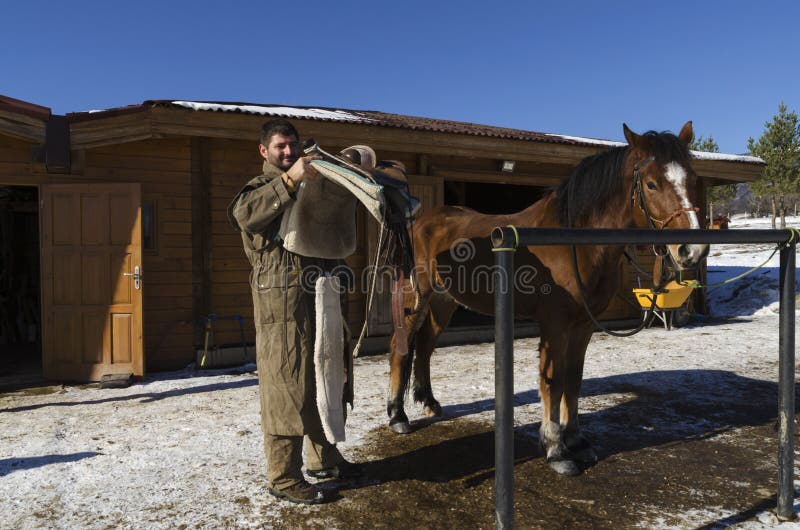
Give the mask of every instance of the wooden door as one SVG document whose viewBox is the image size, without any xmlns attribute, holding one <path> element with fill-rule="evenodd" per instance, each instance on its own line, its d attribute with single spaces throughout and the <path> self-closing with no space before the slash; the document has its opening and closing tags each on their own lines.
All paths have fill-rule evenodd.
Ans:
<svg viewBox="0 0 800 530">
<path fill-rule="evenodd" d="M 372 309 L 368 317 L 368 336 L 374 336 L 391 335 L 393 328 L 391 309 L 391 291 L 389 278 L 382 274 L 379 280 L 383 285 L 377 285 Z M 444 186 L 442 177 L 409 175 L 408 177 L 410 194 L 421 201 L 421 213 L 444 203 Z M 368 263 L 374 263 L 379 224 L 374 220 L 370 218 L 367 233 L 369 248 L 369 258 Z"/>
<path fill-rule="evenodd" d="M 115 183 L 111 184 L 54 184 L 41 186 L 42 315 L 43 373 L 49 379 L 80 381 L 98 381 L 105 374 L 126 374 L 143 375 L 142 288 L 140 184 Z"/>
</svg>

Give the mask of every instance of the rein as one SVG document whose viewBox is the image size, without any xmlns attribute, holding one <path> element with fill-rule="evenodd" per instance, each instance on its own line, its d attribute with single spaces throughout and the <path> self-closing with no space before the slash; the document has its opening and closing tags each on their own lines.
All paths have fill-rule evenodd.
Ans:
<svg viewBox="0 0 800 530">
<path fill-rule="evenodd" d="M 767 259 L 760 264 L 738 275 L 728 279 L 710 284 L 702 284 L 696 280 L 682 280 L 681 271 L 678 271 L 678 283 L 683 286 L 690 287 L 693 289 L 704 289 L 711 288 L 731 283 L 745 277 L 762 268 L 773 258 L 778 251 L 789 246 L 794 240 L 800 240 L 800 229 L 794 228 L 788 228 L 791 234 L 790 239 L 783 243 L 777 244 Z"/>
<path fill-rule="evenodd" d="M 586 313 L 597 329 L 606 334 L 611 336 L 624 338 L 632 336 L 644 329 L 648 321 L 647 315 L 647 311 L 643 312 L 641 321 L 636 328 L 623 332 L 612 331 L 597 320 L 588 304 L 585 294 L 584 287 L 580 274 L 577 258 L 577 254 L 576 245 L 570 245 L 573 271 L 580 298 Z M 631 201 L 633 205 L 638 191 L 638 194 L 640 202 L 639 207 L 645 213 L 650 229 L 656 229 L 652 217 L 649 213 L 641 185 L 640 169 L 656 159 L 654 157 L 650 157 L 637 163 L 634 167 L 634 177 L 632 186 Z M 568 227 L 572 227 L 571 210 L 569 206 L 572 202 L 572 190 L 570 190 L 567 209 L 568 215 Z M 653 311 L 656 306 L 656 297 L 654 296 L 651 302 L 651 307 L 648 311 Z M 666 222 L 670 221 L 677 215 L 674 213 Z M 666 225 L 662 224 L 662 228 Z"/>
<path fill-rule="evenodd" d="M 570 245 L 574 274 L 580 297 L 585 310 L 590 319 L 597 329 L 606 334 L 616 337 L 630 337 L 641 331 L 646 325 L 648 320 L 646 311 L 651 311 L 655 309 L 656 305 L 656 296 L 652 298 L 650 309 L 643 312 L 641 321 L 637 327 L 625 332 L 620 332 L 612 331 L 597 320 L 587 302 L 584 290 L 584 286 L 580 276 L 577 259 L 576 245 Z"/>
</svg>

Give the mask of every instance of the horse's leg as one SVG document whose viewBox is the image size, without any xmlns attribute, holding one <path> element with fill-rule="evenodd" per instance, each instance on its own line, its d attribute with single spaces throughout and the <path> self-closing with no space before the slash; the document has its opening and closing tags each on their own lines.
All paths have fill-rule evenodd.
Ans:
<svg viewBox="0 0 800 530">
<path fill-rule="evenodd" d="M 392 337 L 390 345 L 390 383 L 389 396 L 387 400 L 387 413 L 389 417 L 389 426 L 395 432 L 401 434 L 411 433 L 411 428 L 408 418 L 404 410 L 404 401 L 410 379 L 414 353 L 416 346 L 416 332 L 421 323 L 420 321 L 426 319 L 429 311 L 428 305 L 425 301 L 410 315 L 406 316 L 405 323 L 408 334 L 409 351 L 403 352 L 397 351 L 395 337 Z"/>
<path fill-rule="evenodd" d="M 458 305 L 451 299 L 443 295 L 433 295 L 430 302 L 430 310 L 427 317 L 422 324 L 416 336 L 416 347 L 414 365 L 414 375 L 413 396 L 415 401 L 423 404 L 423 411 L 427 417 L 440 417 L 442 412 L 440 403 L 435 399 L 432 390 L 430 376 L 430 360 L 436 345 L 437 338 L 448 325 Z"/>
<path fill-rule="evenodd" d="M 578 416 L 578 405 L 583 373 L 584 361 L 587 347 L 593 333 L 593 327 L 590 323 L 573 330 L 570 334 L 566 360 L 566 386 L 561 405 L 561 423 L 564 433 L 565 443 L 573 459 L 583 463 L 593 463 L 597 461 L 597 457 L 588 440 L 581 434 Z"/>
<path fill-rule="evenodd" d="M 564 430 L 561 424 L 561 406 L 566 387 L 566 355 L 569 342 L 569 328 L 552 323 L 540 322 L 541 328 L 541 336 L 539 348 L 539 384 L 543 410 L 543 414 L 539 434 L 540 443 L 545 451 L 547 462 L 553 470 L 562 475 L 576 475 L 581 473 L 577 463 L 573 460 L 565 442 Z"/>
<path fill-rule="evenodd" d="M 411 429 L 408 418 L 404 410 L 404 401 L 408 386 L 413 358 L 413 354 L 415 339 L 409 336 L 409 352 L 400 352 L 396 351 L 394 336 L 391 341 L 390 366 L 390 383 L 389 396 L 387 402 L 387 413 L 389 417 L 389 425 L 392 430 L 400 434 L 410 433 Z"/>
</svg>

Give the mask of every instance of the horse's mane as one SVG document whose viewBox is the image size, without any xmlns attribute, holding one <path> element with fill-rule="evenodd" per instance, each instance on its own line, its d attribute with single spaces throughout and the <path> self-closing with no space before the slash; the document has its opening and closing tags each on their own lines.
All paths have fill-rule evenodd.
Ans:
<svg viewBox="0 0 800 530">
<path fill-rule="evenodd" d="M 590 215 L 600 208 L 619 205 L 612 200 L 624 192 L 621 188 L 624 181 L 623 174 L 630 146 L 614 147 L 601 153 L 584 158 L 569 177 L 556 188 L 555 192 L 560 221 L 563 226 L 580 226 L 589 220 Z M 654 156 L 657 163 L 664 164 L 670 161 L 675 161 L 688 164 L 691 157 L 687 146 L 671 132 L 648 131 L 642 135 L 650 156 Z"/>
</svg>

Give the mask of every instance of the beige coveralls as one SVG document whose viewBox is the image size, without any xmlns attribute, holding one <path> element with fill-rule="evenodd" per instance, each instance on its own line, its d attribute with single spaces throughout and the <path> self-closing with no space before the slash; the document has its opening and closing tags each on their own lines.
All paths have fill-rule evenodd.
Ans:
<svg viewBox="0 0 800 530">
<path fill-rule="evenodd" d="M 283 183 L 281 170 L 265 162 L 263 174 L 249 181 L 233 200 L 228 209 L 229 220 L 234 227 L 241 232 L 245 253 L 252 267 L 251 288 L 253 297 L 262 426 L 270 487 L 284 489 L 301 482 L 303 436 L 306 436 L 306 467 L 315 470 L 334 466 L 344 460 L 337 448 L 325 439 L 316 404 L 314 357 L 314 330 L 315 322 L 313 289 L 301 287 L 301 271 L 307 266 L 329 270 L 339 262 L 302 257 L 286 251 L 275 238 L 285 209 L 294 201 Z M 344 352 L 348 374 L 344 400 L 352 405 L 352 358 Z"/>
</svg>

